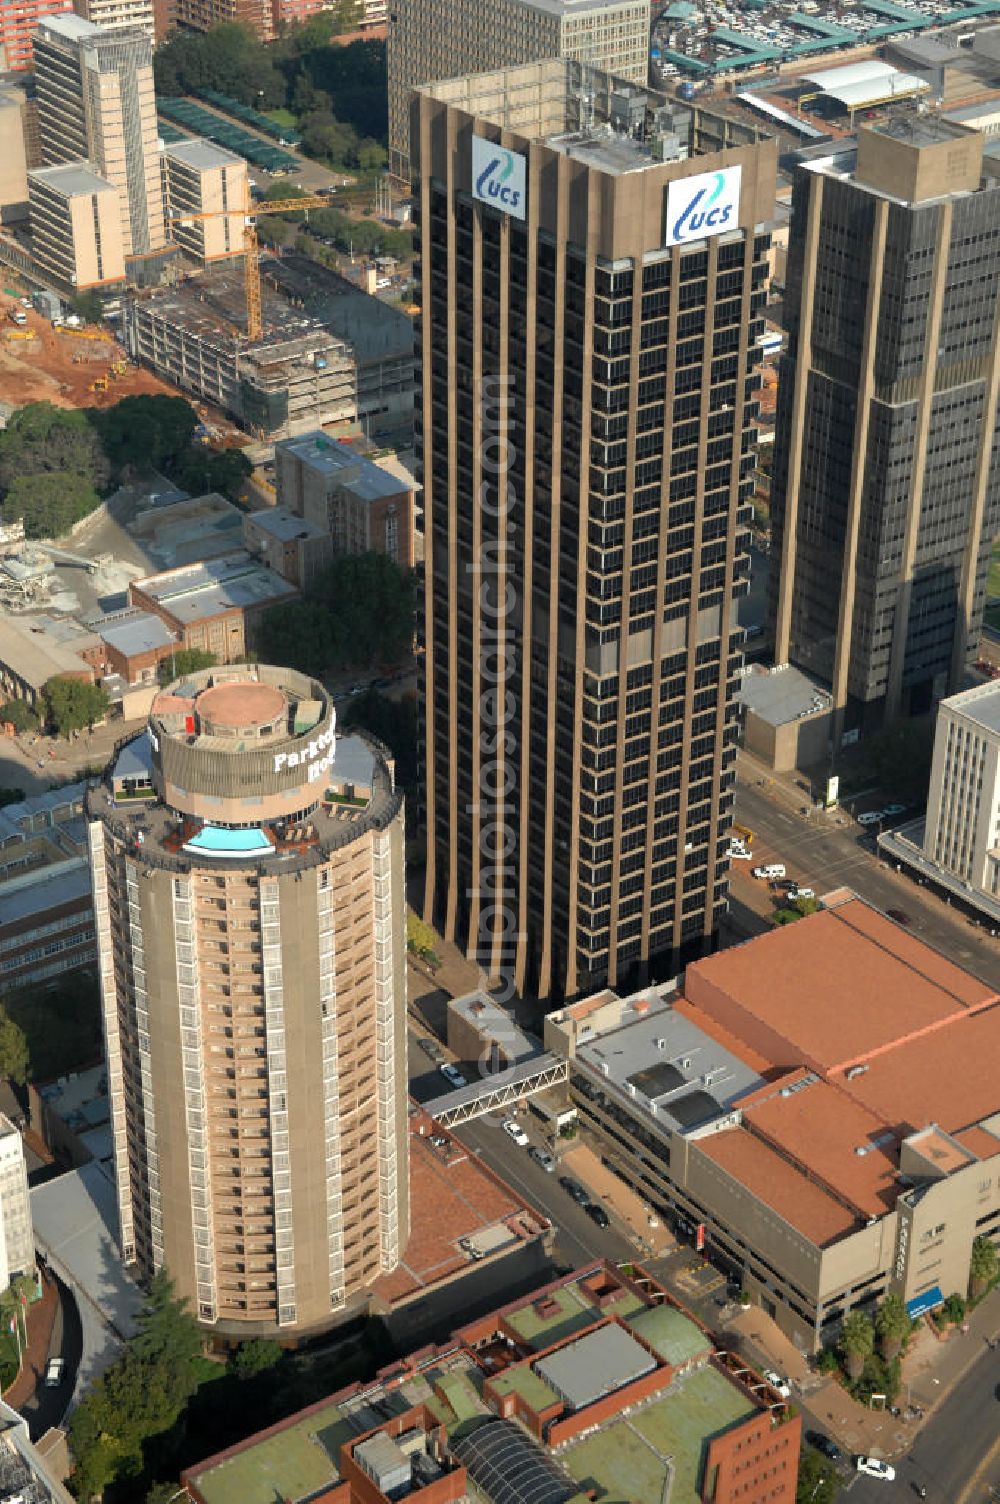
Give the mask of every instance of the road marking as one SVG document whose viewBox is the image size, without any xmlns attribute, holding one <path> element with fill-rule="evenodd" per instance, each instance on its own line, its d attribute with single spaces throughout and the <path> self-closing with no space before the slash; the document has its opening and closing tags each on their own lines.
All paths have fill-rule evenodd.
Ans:
<svg viewBox="0 0 1000 1504">
<path fill-rule="evenodd" d="M 999 1436 L 986 1455 L 980 1462 L 954 1504 L 966 1504 L 975 1489 L 981 1486 L 983 1475 L 1000 1457 L 1000 1438 Z"/>
</svg>

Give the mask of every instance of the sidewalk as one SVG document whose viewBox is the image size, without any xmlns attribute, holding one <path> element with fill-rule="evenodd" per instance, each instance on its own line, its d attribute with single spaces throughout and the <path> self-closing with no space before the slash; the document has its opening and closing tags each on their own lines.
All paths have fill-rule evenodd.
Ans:
<svg viewBox="0 0 1000 1504">
<path fill-rule="evenodd" d="M 58 1291 L 54 1279 L 43 1282 L 43 1297 L 27 1308 L 28 1345 L 19 1373 L 2 1398 L 15 1409 L 20 1409 L 31 1396 L 44 1377 L 52 1331 L 59 1303 Z"/>
</svg>

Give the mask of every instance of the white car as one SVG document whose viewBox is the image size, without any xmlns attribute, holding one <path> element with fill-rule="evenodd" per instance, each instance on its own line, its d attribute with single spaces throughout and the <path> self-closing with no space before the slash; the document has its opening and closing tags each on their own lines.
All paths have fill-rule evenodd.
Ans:
<svg viewBox="0 0 1000 1504">
<path fill-rule="evenodd" d="M 741 846 L 731 846 L 728 850 L 727 854 L 731 860 L 741 860 L 751 862 L 754 860 L 753 852 Z"/>
<path fill-rule="evenodd" d="M 896 1475 L 895 1470 L 891 1465 L 877 1458 L 859 1455 L 855 1464 L 857 1472 L 862 1473 L 868 1476 L 890 1482 L 895 1480 Z"/>
<path fill-rule="evenodd" d="M 45 1374 L 45 1386 L 54 1388 L 60 1385 L 64 1376 L 66 1363 L 64 1357 L 53 1357 L 48 1362 Z"/>
<path fill-rule="evenodd" d="M 786 866 L 782 863 L 772 863 L 753 867 L 752 876 L 757 879 L 782 879 L 786 877 Z"/>
<path fill-rule="evenodd" d="M 801 899 L 811 899 L 816 897 L 815 890 L 807 886 L 803 887 L 799 886 L 794 888 L 788 892 L 787 896 L 790 900 Z"/>
<path fill-rule="evenodd" d="M 502 1122 L 501 1126 L 504 1132 L 520 1147 L 526 1147 L 529 1142 L 528 1136 L 522 1126 L 513 1118 L 508 1118 Z"/>
<path fill-rule="evenodd" d="M 766 1382 L 770 1385 L 785 1399 L 789 1398 L 791 1394 L 791 1389 L 787 1379 L 780 1375 L 777 1371 L 771 1370 L 764 1370 L 763 1377 Z"/>
<path fill-rule="evenodd" d="M 440 1073 L 444 1076 L 451 1086 L 457 1089 L 466 1086 L 468 1083 L 462 1072 L 456 1067 L 448 1063 L 439 1066 Z"/>
<path fill-rule="evenodd" d="M 861 814 L 856 818 L 859 825 L 866 826 L 876 824 L 882 821 L 884 817 L 884 811 L 871 811 Z"/>
</svg>

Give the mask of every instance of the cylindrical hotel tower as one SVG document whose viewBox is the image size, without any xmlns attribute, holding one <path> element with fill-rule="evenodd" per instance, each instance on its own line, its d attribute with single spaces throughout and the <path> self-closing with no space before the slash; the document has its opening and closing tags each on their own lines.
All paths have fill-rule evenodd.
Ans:
<svg viewBox="0 0 1000 1504">
<path fill-rule="evenodd" d="M 88 793 L 89 828 L 123 1257 L 147 1276 L 164 1265 L 200 1320 L 231 1336 L 320 1330 L 356 1304 L 372 1280 L 398 1263 L 408 1236 L 403 802 L 384 751 L 358 735 L 336 736 L 334 710 L 321 684 L 296 672 L 262 665 L 240 665 L 197 672 L 157 694 L 145 732 L 120 746 L 102 781 Z"/>
</svg>

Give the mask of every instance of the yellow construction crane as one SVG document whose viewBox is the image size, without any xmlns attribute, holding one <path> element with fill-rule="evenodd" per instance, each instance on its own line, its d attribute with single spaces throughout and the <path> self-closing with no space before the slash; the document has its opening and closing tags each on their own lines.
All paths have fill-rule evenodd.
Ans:
<svg viewBox="0 0 1000 1504">
<path fill-rule="evenodd" d="M 197 222 L 242 213 L 244 220 L 245 293 L 246 297 L 247 336 L 250 343 L 262 339 L 263 331 L 259 244 L 256 221 L 259 216 L 322 207 L 332 207 L 328 195 L 304 194 L 296 198 L 267 201 L 245 205 L 242 210 L 232 208 L 198 213 L 182 212 L 175 217 L 175 224 L 188 228 Z"/>
</svg>

